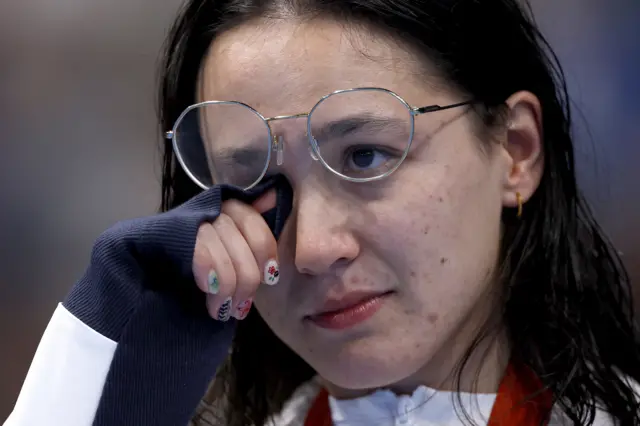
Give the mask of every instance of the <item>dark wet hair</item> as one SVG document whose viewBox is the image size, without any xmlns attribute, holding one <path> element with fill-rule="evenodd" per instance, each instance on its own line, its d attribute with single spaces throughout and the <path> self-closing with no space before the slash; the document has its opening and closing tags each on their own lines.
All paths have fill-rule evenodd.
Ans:
<svg viewBox="0 0 640 426">
<path fill-rule="evenodd" d="M 624 376 L 640 382 L 640 340 L 634 317 L 629 278 L 614 248 L 598 226 L 576 184 L 569 101 L 563 72 L 553 51 L 535 25 L 529 4 L 511 0 L 193 0 L 185 5 L 168 38 L 162 71 L 159 102 L 162 130 L 169 130 L 180 113 L 194 101 L 200 65 L 213 39 L 222 32 L 256 18 L 331 18 L 347 25 L 362 25 L 390 36 L 421 53 L 452 86 L 478 102 L 478 112 L 488 127 L 497 123 L 506 98 L 523 89 L 537 95 L 542 107 L 545 169 L 538 189 L 527 203 L 522 218 L 516 219 L 511 208 L 503 211 L 503 237 L 500 264 L 504 297 L 502 319 L 506 326 L 513 354 L 534 370 L 573 424 L 588 425 L 594 420 L 596 403 L 612 414 L 620 425 L 640 425 L 638 400 Z M 315 375 L 313 370 L 273 334 L 255 310 L 239 324 L 229 361 L 220 370 L 209 397 L 226 401 L 225 425 L 263 425 L 268 416 L 278 412 L 295 388 Z M 168 210 L 200 192 L 178 165 L 168 141 L 164 146 L 162 209 Z"/>
</svg>

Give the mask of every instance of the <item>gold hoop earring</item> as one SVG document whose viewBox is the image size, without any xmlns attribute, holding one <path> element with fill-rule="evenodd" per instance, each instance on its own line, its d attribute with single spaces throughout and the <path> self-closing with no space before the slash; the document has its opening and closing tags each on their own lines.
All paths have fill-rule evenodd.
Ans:
<svg viewBox="0 0 640 426">
<path fill-rule="evenodd" d="M 523 207 L 523 203 L 521 194 L 518 192 L 516 192 L 517 210 L 517 216 L 519 219 L 522 215 Z"/>
</svg>

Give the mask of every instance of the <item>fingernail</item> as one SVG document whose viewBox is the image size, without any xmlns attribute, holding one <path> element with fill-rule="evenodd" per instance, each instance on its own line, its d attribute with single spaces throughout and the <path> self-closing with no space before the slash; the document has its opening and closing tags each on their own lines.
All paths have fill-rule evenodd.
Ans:
<svg viewBox="0 0 640 426">
<path fill-rule="evenodd" d="M 234 317 L 239 320 L 242 320 L 246 318 L 250 311 L 252 304 L 253 299 L 251 298 L 250 298 L 242 302 L 236 307 L 236 311 Z"/>
<path fill-rule="evenodd" d="M 279 279 L 279 267 L 277 261 L 273 260 L 269 260 L 266 265 L 264 271 L 264 283 L 270 285 L 274 285 L 278 283 Z"/>
<path fill-rule="evenodd" d="M 218 312 L 218 320 L 224 322 L 228 321 L 230 317 L 231 313 L 232 303 L 232 299 L 231 297 L 227 297 L 224 302 L 221 306 Z"/>
<path fill-rule="evenodd" d="M 208 292 L 211 294 L 217 294 L 219 291 L 219 282 L 218 277 L 215 271 L 213 271 L 213 270 L 209 272 L 208 279 Z"/>
</svg>

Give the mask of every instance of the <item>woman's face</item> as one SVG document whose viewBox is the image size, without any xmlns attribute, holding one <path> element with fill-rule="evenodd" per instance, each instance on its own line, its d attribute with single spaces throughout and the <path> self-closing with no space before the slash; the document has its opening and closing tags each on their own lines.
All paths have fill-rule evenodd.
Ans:
<svg viewBox="0 0 640 426">
<path fill-rule="evenodd" d="M 258 310 L 275 334 L 312 366 L 329 385 L 345 389 L 412 386 L 413 381 L 438 386 L 493 308 L 490 295 L 498 255 L 503 205 L 514 198 L 505 187 L 513 162 L 498 140 L 489 148 L 478 139 L 478 127 L 473 114 L 463 107 L 416 116 L 413 146 L 399 170 L 382 180 L 366 183 L 347 182 L 332 174 L 310 156 L 305 117 L 272 122 L 272 131 L 284 141 L 284 161 L 279 171 L 288 177 L 294 191 L 294 206 L 279 243 L 280 282 L 274 286 L 262 286 L 254 299 Z M 214 42 L 204 62 L 201 77 L 201 100 L 237 100 L 252 106 L 266 117 L 308 112 L 321 97 L 336 90 L 358 87 L 381 87 L 397 93 L 413 106 L 446 105 L 468 100 L 444 85 L 409 50 L 373 33 L 319 21 L 308 23 L 276 21 L 243 26 L 228 32 Z"/>
</svg>

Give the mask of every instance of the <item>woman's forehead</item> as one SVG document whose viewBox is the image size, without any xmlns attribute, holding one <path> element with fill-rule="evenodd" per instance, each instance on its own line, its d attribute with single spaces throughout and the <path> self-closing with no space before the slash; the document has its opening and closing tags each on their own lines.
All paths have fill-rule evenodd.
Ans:
<svg viewBox="0 0 640 426">
<path fill-rule="evenodd" d="M 411 53 L 386 37 L 376 37 L 371 33 L 358 34 L 359 28 L 348 29 L 341 25 L 328 21 L 296 22 L 276 21 L 264 23 L 249 23 L 224 33 L 214 41 L 203 62 L 200 78 L 198 101 L 209 100 L 236 100 L 247 103 L 267 116 L 303 112 L 307 111 L 323 96 L 336 90 L 358 87 L 383 87 L 398 93 L 411 103 L 419 82 L 425 82 L 425 69 Z M 429 92 L 429 84 L 420 84 L 421 100 L 416 99 L 416 103 L 425 102 L 425 92 Z"/>
</svg>

